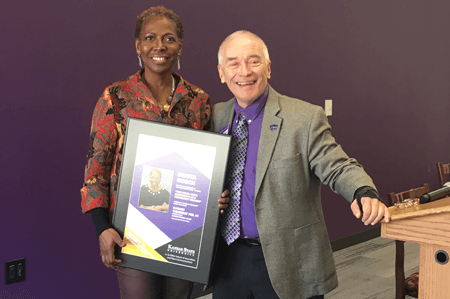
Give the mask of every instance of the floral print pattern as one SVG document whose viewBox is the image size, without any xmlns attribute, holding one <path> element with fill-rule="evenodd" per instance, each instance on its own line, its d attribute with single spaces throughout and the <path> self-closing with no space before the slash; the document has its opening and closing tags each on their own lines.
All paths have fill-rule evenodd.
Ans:
<svg viewBox="0 0 450 299">
<path fill-rule="evenodd" d="M 210 127 L 211 106 L 209 96 L 201 89 L 185 81 L 180 75 L 173 73 L 177 83 L 168 112 L 156 105 L 156 101 L 147 85 L 142 81 L 143 69 L 126 79 L 115 83 L 107 87 L 95 106 L 91 126 L 90 143 L 84 177 L 84 185 L 81 191 L 82 203 L 81 201 L 82 211 L 86 213 L 95 208 L 108 208 L 111 213 L 115 206 L 117 186 L 120 169 L 127 121 L 129 117 L 142 119 L 208 131 Z"/>
</svg>

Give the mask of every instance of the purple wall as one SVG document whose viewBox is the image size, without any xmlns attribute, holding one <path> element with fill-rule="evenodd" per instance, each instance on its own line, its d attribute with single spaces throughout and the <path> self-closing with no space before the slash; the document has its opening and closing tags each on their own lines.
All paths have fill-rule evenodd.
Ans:
<svg viewBox="0 0 450 299">
<path fill-rule="evenodd" d="M 399 191 L 428 182 L 432 189 L 437 188 L 436 161 L 449 162 L 448 116 L 450 109 L 450 4 L 449 0 L 419 1 L 415 0 L 339 1 L 312 0 L 304 1 L 256 1 L 218 1 L 198 0 L 193 4 L 188 1 L 164 1 L 164 5 L 173 8 L 180 16 L 186 29 L 181 73 L 189 81 L 205 89 L 215 103 L 232 97 L 225 85 L 220 84 L 216 69 L 216 53 L 222 39 L 234 30 L 247 29 L 260 35 L 268 45 L 272 60 L 272 86 L 279 92 L 320 105 L 328 98 L 333 99 L 334 114 L 330 119 L 334 135 L 348 153 L 358 159 L 373 178 L 382 196 L 391 191 Z M 27 281 L 0 287 L 0 294 L 26 292 L 37 298 L 118 298 L 116 274 L 102 265 L 91 219 L 81 213 L 79 193 L 88 146 L 90 119 L 96 101 L 106 86 L 135 72 L 138 68 L 133 39 L 135 16 L 153 3 L 135 0 L 65 1 L 46 0 L 38 1 L 15 0 L 0 5 L 0 26 L 2 34 L 2 46 L 0 51 L 2 98 L 0 106 L 2 138 L 0 145 L 2 194 L 3 209 L 0 218 L 0 262 L 23 257 L 27 258 Z M 369 229 L 353 218 L 346 201 L 324 187 L 323 198 L 326 219 L 331 239 L 338 239 Z M 0 279 L 3 285 L 4 274 L 2 269 Z"/>
</svg>

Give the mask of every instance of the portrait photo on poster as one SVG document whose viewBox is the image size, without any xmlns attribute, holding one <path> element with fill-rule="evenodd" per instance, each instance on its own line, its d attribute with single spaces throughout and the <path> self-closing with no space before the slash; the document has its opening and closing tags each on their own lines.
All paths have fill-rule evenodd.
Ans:
<svg viewBox="0 0 450 299">
<path fill-rule="evenodd" d="M 174 171 L 167 169 L 161 169 L 157 167 L 145 166 L 143 167 L 141 184 L 138 202 L 138 207 L 143 209 L 147 209 L 167 213 L 169 208 L 170 202 L 170 192 L 172 185 Z"/>
</svg>

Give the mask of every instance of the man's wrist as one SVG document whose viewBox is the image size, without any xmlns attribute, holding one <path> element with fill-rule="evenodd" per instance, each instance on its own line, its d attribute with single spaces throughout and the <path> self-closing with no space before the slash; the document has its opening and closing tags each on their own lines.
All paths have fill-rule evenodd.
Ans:
<svg viewBox="0 0 450 299">
<path fill-rule="evenodd" d="M 363 211 L 361 200 L 363 197 L 367 197 L 374 198 L 378 199 L 379 201 L 384 203 L 380 197 L 377 191 L 377 190 L 372 187 L 368 186 L 364 186 L 359 188 L 355 191 L 354 198 L 354 200 L 357 200 L 358 205 L 362 213 Z"/>
</svg>

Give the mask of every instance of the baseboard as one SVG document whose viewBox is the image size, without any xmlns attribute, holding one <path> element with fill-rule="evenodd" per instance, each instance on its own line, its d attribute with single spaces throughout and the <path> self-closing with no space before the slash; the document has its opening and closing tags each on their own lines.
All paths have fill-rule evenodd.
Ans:
<svg viewBox="0 0 450 299">
<path fill-rule="evenodd" d="M 340 239 L 331 242 L 331 244 L 333 252 L 338 251 L 357 244 L 368 241 L 375 238 L 380 237 L 381 233 L 381 228 L 379 225 L 378 227 L 370 229 L 366 231 L 359 233 Z"/>
</svg>

